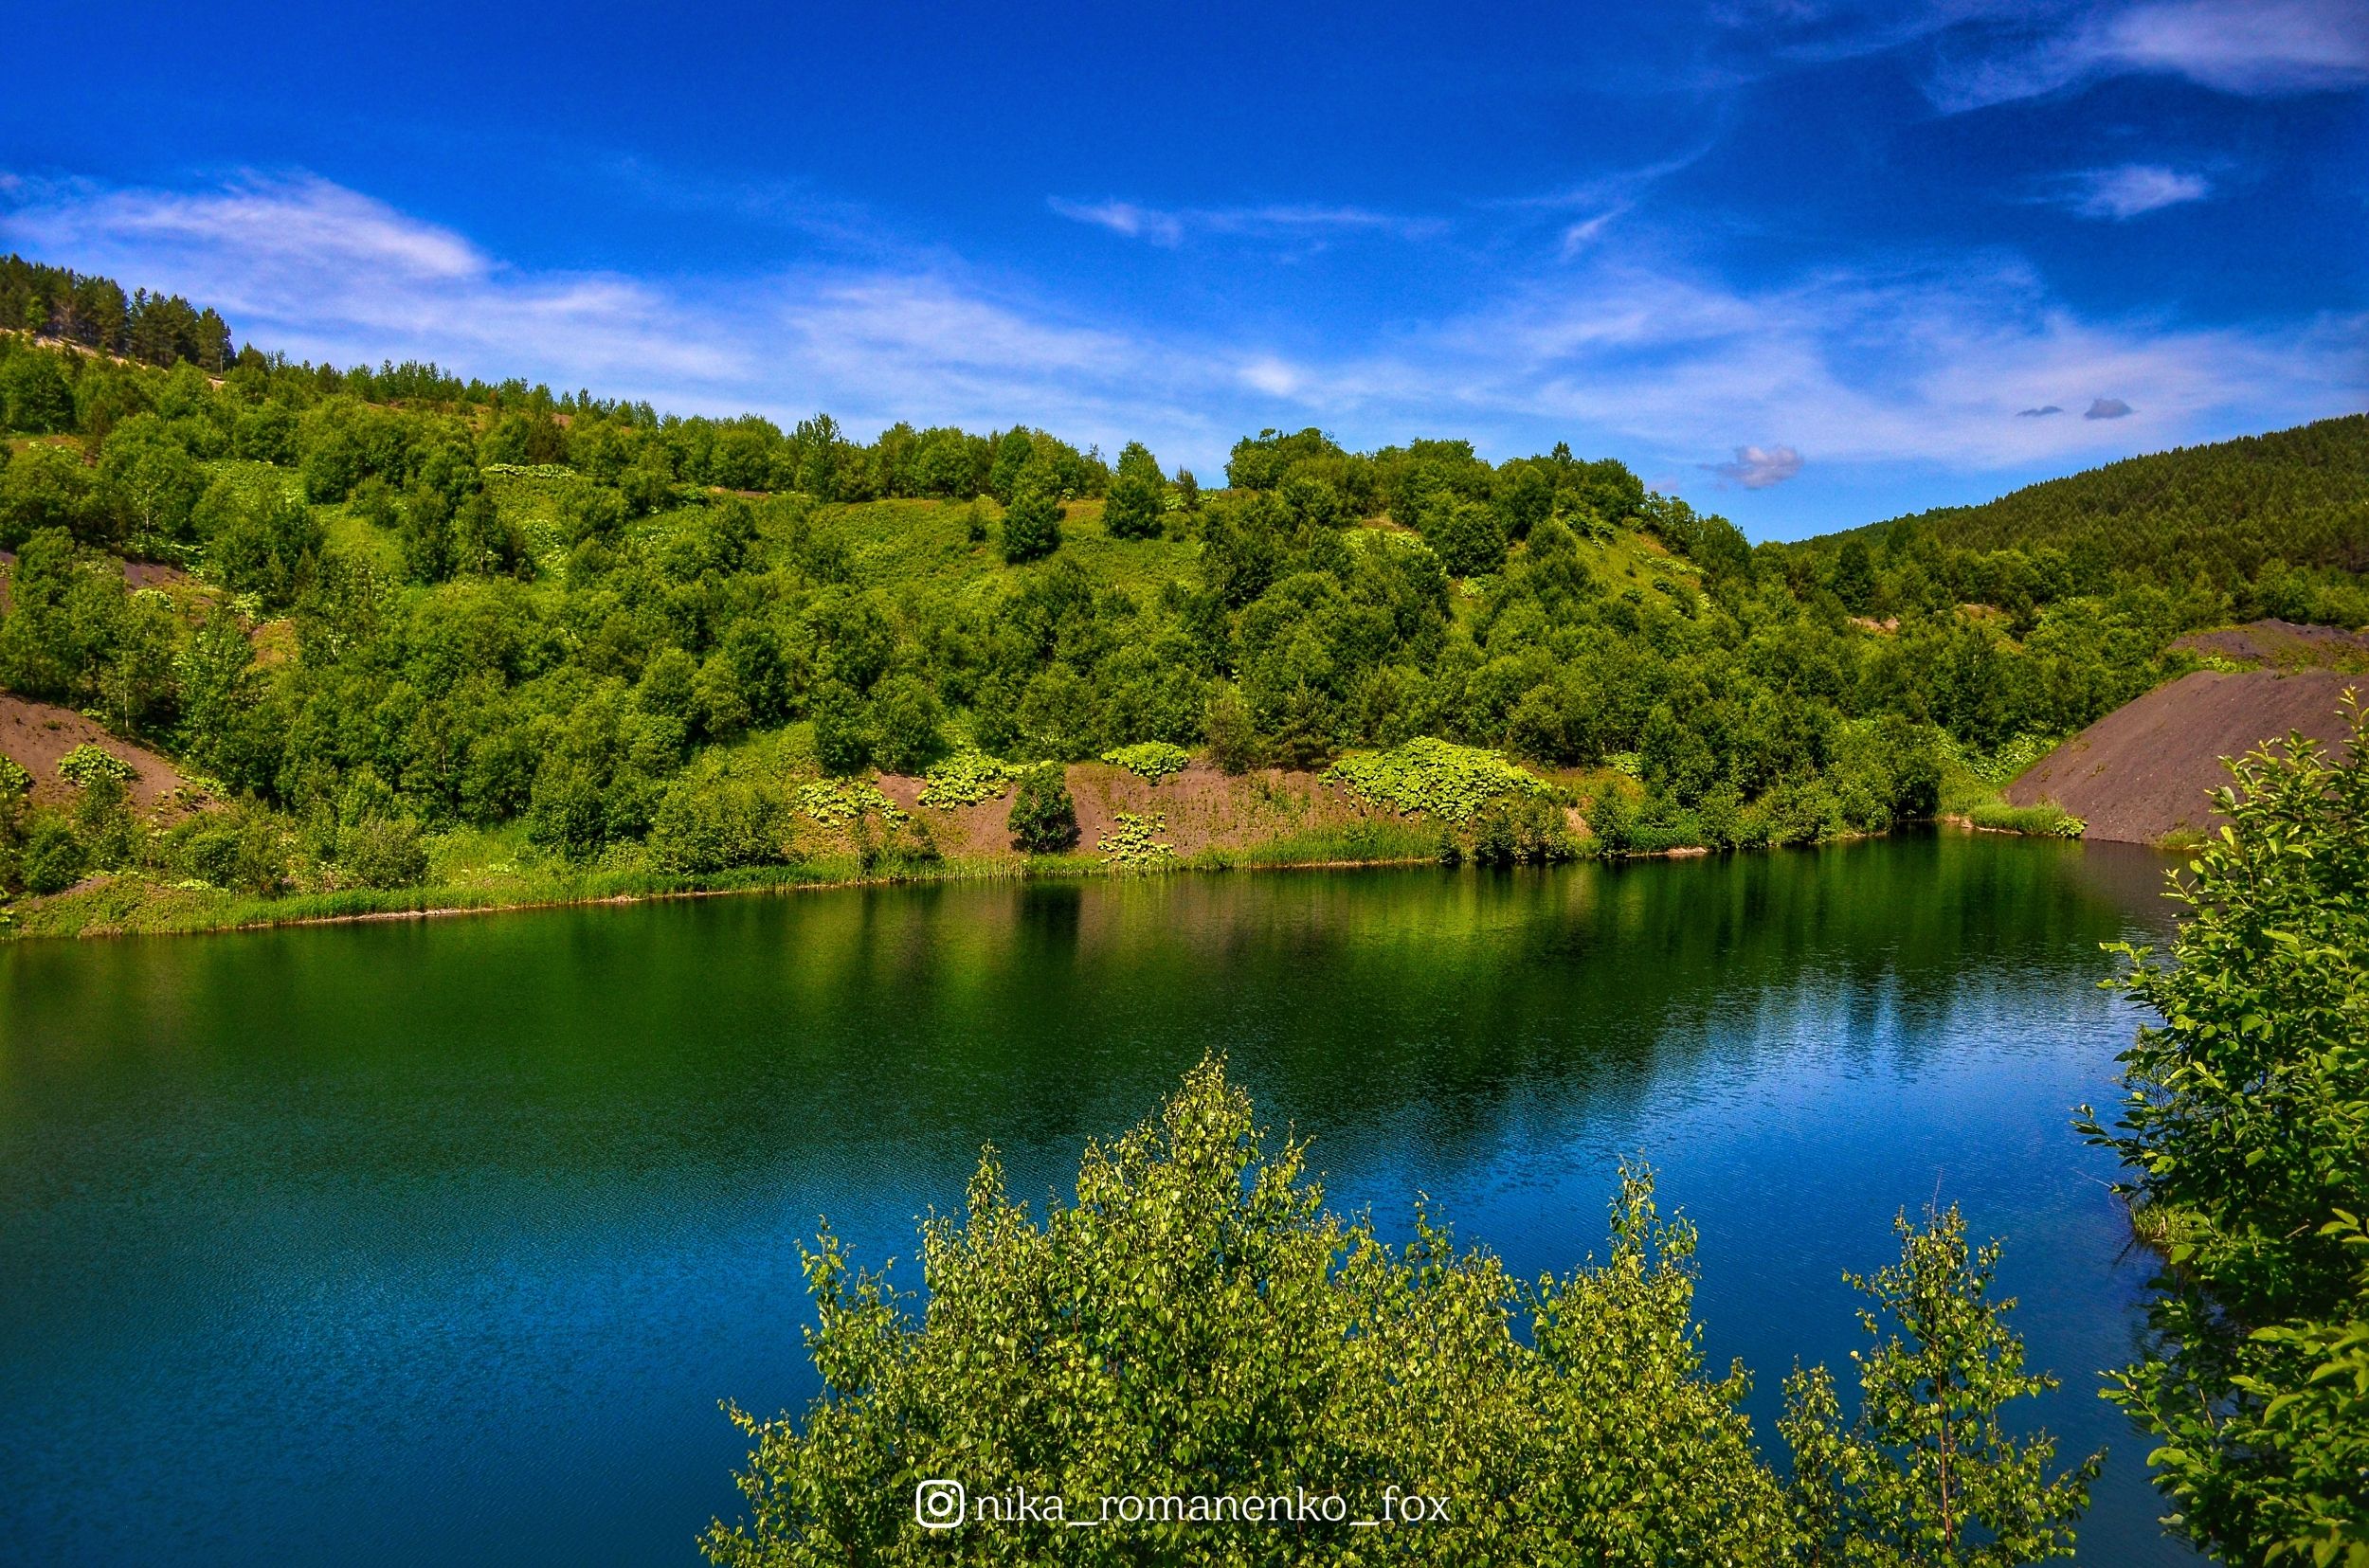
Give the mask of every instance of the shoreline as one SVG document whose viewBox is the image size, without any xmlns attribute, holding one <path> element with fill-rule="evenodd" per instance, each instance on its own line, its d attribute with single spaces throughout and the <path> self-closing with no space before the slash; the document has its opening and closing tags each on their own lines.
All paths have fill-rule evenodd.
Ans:
<svg viewBox="0 0 2369 1568">
<path fill-rule="evenodd" d="M 290 896 L 285 902 L 298 907 L 282 916 L 256 912 L 268 900 L 246 900 L 210 920 L 201 909 L 148 923 L 97 917 L 70 929 L 26 929 L 15 920 L 0 929 L 0 946 L 39 942 L 221 935 L 284 928 L 423 921 L 555 910 L 983 880 L 1047 880 L 1154 876 L 1179 872 L 1201 874 L 1389 869 L 1439 864 L 1429 855 L 1261 858 L 1252 850 L 1207 852 L 1157 867 L 1110 866 L 1094 856 L 964 858 L 883 873 L 823 865 L 769 868 L 729 885 L 588 887 L 578 892 L 537 890 L 512 899 L 494 894 L 472 901 L 464 890 L 395 890 Z M 1705 845 L 1679 845 L 1610 858 L 1585 854 L 1575 859 L 1601 864 L 1702 858 L 1719 853 Z M 1977 823 L 1950 813 L 1914 826 L 2006 837 L 2034 837 Z M 54 897 L 100 897 L 127 881 L 119 875 Z M 424 901 L 410 907 L 305 909 L 322 899 L 396 905 L 414 898 Z M 1876 835 L 1856 835 L 1796 848 L 1822 849 L 1894 837 L 1896 831 Z M 167 902 L 177 890 L 135 880 L 126 891 L 157 895 Z M 207 889 L 208 897 L 234 896 Z"/>
</svg>

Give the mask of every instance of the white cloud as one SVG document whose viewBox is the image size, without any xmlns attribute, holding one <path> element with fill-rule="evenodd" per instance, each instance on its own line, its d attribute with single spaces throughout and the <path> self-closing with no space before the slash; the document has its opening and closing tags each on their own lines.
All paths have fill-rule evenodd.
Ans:
<svg viewBox="0 0 2369 1568">
<path fill-rule="evenodd" d="M 2094 79 L 2134 73 L 2171 74 L 2226 93 L 2262 97 L 2369 84 L 2369 9 L 2356 0 L 2146 0 L 2139 4 L 2074 12 L 2080 19 L 2034 43 L 1948 62 L 1927 85 L 1928 96 L 1944 111 L 1958 112 L 2048 94 Z"/>
<path fill-rule="evenodd" d="M 1799 450 L 1787 445 L 1771 446 L 1743 445 L 1735 448 L 1732 460 L 1699 465 L 1705 470 L 1749 490 L 1765 489 L 1796 477 L 1802 469 L 1804 460 Z"/>
<path fill-rule="evenodd" d="M 2369 384 L 2369 315 L 2264 328 L 2179 328 L 2150 320 L 2088 321 L 2058 302 L 2028 270 L 2008 263 L 1884 272 L 1842 269 L 1786 287 L 1748 291 L 1681 271 L 1609 261 L 1576 269 L 1463 316 L 1406 334 L 1370 356 L 1294 366 L 1294 398 L 1333 426 L 1385 435 L 1474 429 L 1580 432 L 1636 461 L 1713 469 L 1752 432 L 1781 428 L 1797 452 L 1815 452 L 1825 472 L 1846 463 L 1914 462 L 1955 471 L 1998 470 L 2098 457 L 2196 438 L 2202 429 L 2275 427 L 2360 406 Z M 2103 383 L 2132 388 L 2144 405 L 2114 426 L 2036 417 L 2061 406 L 2068 388 Z"/>
<path fill-rule="evenodd" d="M 1820 477 L 1890 462 L 1973 473 L 2078 461 L 2358 409 L 2369 388 L 2369 315 L 2332 315 L 2285 326 L 2201 328 L 2080 315 L 2013 261 L 1949 256 L 1917 266 L 1841 268 L 1781 286 L 1742 288 L 1683 264 L 1654 264 L 1645 242 L 1542 269 L 1443 319 L 1345 329 L 1325 348 L 1263 333 L 1223 337 L 1076 316 L 1028 289 L 941 257 L 673 283 L 516 267 L 451 231 L 318 179 L 249 177 L 208 189 L 169 191 L 24 185 L 0 215 L 0 242 L 41 258 L 221 304 L 236 329 L 262 345 L 343 364 L 417 356 L 487 378 L 520 375 L 692 412 L 758 411 L 785 421 L 824 407 L 860 433 L 892 422 L 1044 424 L 1083 442 L 1147 439 L 1166 460 L 1206 465 L 1246 429 L 1316 422 L 1365 446 L 1421 434 L 1469 434 L 1498 457 L 1568 439 L 1582 450 L 1618 453 L 1649 472 L 1723 472 L 1735 484 L 1772 483 L 1812 453 Z M 2115 387 L 2137 406 L 2112 419 L 2016 417 L 2020 411 L 2090 406 L 2098 387 Z"/>
<path fill-rule="evenodd" d="M 2203 200 L 2212 193 L 2212 181 L 2200 173 L 2143 163 L 2084 171 L 2056 181 L 2048 199 L 2088 218 L 2123 221 L 2176 205 Z"/>
<path fill-rule="evenodd" d="M 727 414 L 754 409 L 785 420 L 828 406 L 856 429 L 906 417 L 988 425 L 1023 419 L 1078 432 L 1079 440 L 1154 433 L 1172 442 L 1220 444 L 1199 396 L 1175 396 L 1164 359 L 1128 333 L 1069 321 L 1021 295 L 986 286 L 947 263 L 805 268 L 674 288 L 614 274 L 535 271 L 504 263 L 452 231 L 314 176 L 245 175 L 211 189 L 182 191 L 19 183 L 16 207 L 0 211 L 0 242 L 31 255 L 216 303 L 243 337 L 293 355 L 342 364 L 430 358 L 464 375 L 525 378 L 647 400 L 673 411 Z"/>
<path fill-rule="evenodd" d="M 102 189 L 81 185 L 27 188 L 31 199 L 0 220 L 16 247 L 138 284 L 161 285 L 219 307 L 239 331 L 296 354 L 344 361 L 432 355 L 501 375 L 501 364 L 545 367 L 566 378 L 637 376 L 702 379 L 741 374 L 750 363 L 728 336 L 696 341 L 677 332 L 670 301 L 639 281 L 603 274 L 524 274 L 496 262 L 461 236 L 317 177 L 247 175 L 211 190 Z"/>
</svg>

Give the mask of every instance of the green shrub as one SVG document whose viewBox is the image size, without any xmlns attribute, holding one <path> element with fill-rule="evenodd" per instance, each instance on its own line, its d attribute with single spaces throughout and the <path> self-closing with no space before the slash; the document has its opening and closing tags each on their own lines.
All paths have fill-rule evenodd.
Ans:
<svg viewBox="0 0 2369 1568">
<path fill-rule="evenodd" d="M 34 784 L 29 772 L 12 759 L 0 755 L 0 801 L 12 800 L 29 793 Z"/>
<path fill-rule="evenodd" d="M 1003 520 L 1003 551 L 1005 562 L 1016 565 L 1037 560 L 1053 553 L 1062 543 L 1060 525 L 1064 509 L 1050 492 L 1034 484 L 1027 484 L 1014 495 Z"/>
<path fill-rule="evenodd" d="M 884 815 L 897 811 L 895 804 L 874 783 L 864 780 L 847 779 L 813 783 L 802 786 L 797 793 L 796 809 L 820 825 L 831 827 L 846 826 L 867 814 Z"/>
<path fill-rule="evenodd" d="M 1074 1207 L 1052 1206 L 1040 1225 L 1008 1197 L 991 1151 L 970 1185 L 967 1218 L 932 1218 L 923 1230 L 924 1319 L 877 1273 L 857 1272 L 828 1230 L 804 1259 L 820 1323 L 807 1338 L 825 1389 L 799 1426 L 732 1412 L 755 1450 L 740 1484 L 755 1517 L 739 1530 L 715 1523 L 703 1546 L 716 1564 L 1048 1560 L 1195 1563 L 1330 1561 L 1372 1532 L 1317 1519 L 1289 1526 L 1152 1524 L 1079 1531 L 1056 1524 L 919 1531 L 912 1509 L 920 1477 L 957 1477 L 972 1493 L 1341 1494 L 1370 1518 L 1385 1483 L 1451 1495 L 1448 1522 L 1394 1528 L 1391 1552 L 1435 1564 L 1529 1560 L 1550 1540 L 1574 1561 L 1761 1560 L 1790 1537 L 1782 1485 L 1756 1455 L 1739 1402 L 1747 1379 L 1705 1376 L 1691 1315 L 1693 1230 L 1656 1215 L 1649 1177 L 1625 1181 L 1605 1264 L 1531 1287 L 1419 1216 L 1418 1240 L 1402 1250 L 1382 1240 L 1369 1219 L 1329 1213 L 1295 1144 L 1270 1148 L 1245 1096 L 1205 1062 L 1155 1119 L 1083 1155 Z"/>
<path fill-rule="evenodd" d="M 1080 837 L 1073 800 L 1059 766 L 1048 765 L 1033 768 L 1021 777 L 1007 822 L 1017 847 L 1028 854 L 1055 854 L 1076 846 Z"/>
<path fill-rule="evenodd" d="M 863 698 L 842 682 L 828 679 L 818 686 L 809 697 L 816 754 L 825 771 L 839 776 L 860 772 L 872 758 L 875 742 L 870 708 Z"/>
<path fill-rule="evenodd" d="M 66 752 L 57 765 L 60 775 L 76 785 L 85 787 L 103 777 L 126 784 L 137 777 L 136 769 L 112 753 L 91 743 L 81 743 Z"/>
<path fill-rule="evenodd" d="M 676 779 L 669 786 L 655 814 L 647 840 L 653 861 L 661 871 L 679 875 L 699 875 L 747 866 L 785 862 L 789 810 L 780 792 L 767 784 L 731 776 L 720 769 L 701 769 Z M 832 808 L 837 808 L 849 785 L 813 787 L 833 790 Z"/>
<path fill-rule="evenodd" d="M 1978 828 L 2043 838 L 2080 838 L 2086 829 L 2086 822 L 2054 803 L 2046 802 L 2031 806 L 2015 806 L 2000 802 L 1986 802 L 1974 806 L 1969 813 L 1969 820 Z"/>
<path fill-rule="evenodd" d="M 1221 685 L 1207 702 L 1204 718 L 1204 737 L 1219 766 L 1229 775 L 1239 776 L 1261 762 L 1264 750 L 1248 707 L 1233 685 Z"/>
<path fill-rule="evenodd" d="M 1679 806 L 1667 795 L 1648 791 L 1641 800 L 1632 800 L 1626 790 L 1617 784 L 1607 787 L 1587 807 L 1587 820 L 1597 854 L 1607 859 L 1668 853 L 1679 849 L 1709 846 L 1709 836 L 1701 818 Z M 1767 836 L 1766 823 L 1756 808 L 1743 810 L 1728 830 L 1740 841 L 1763 841 Z"/>
<path fill-rule="evenodd" d="M 429 863 L 417 820 L 404 815 L 369 815 L 340 829 L 337 838 L 337 861 L 358 886 L 381 890 L 413 886 L 425 880 Z"/>
<path fill-rule="evenodd" d="M 282 892 L 288 884 L 291 859 L 286 826 L 262 807 L 244 804 L 206 814 L 177 830 L 172 853 L 191 876 L 221 889 L 267 896 Z"/>
<path fill-rule="evenodd" d="M 1015 774 L 1007 764 L 976 749 L 962 750 L 930 767 L 917 799 L 919 804 L 948 811 L 970 805 L 1003 795 Z"/>
<path fill-rule="evenodd" d="M 1566 1274 L 1522 1281 L 1418 1209 L 1411 1243 L 1388 1244 L 1368 1212 L 1331 1212 L 1298 1144 L 1273 1144 L 1219 1063 L 1204 1060 L 1154 1118 L 1082 1155 L 1073 1204 L 1050 1203 L 1040 1222 L 1009 1197 L 992 1148 L 982 1158 L 963 1217 L 933 1217 L 922 1228 L 923 1312 L 882 1273 L 857 1270 L 828 1227 L 801 1257 L 818 1321 L 805 1336 L 823 1387 L 801 1422 L 729 1410 L 753 1450 L 738 1482 L 750 1513 L 740 1525 L 712 1524 L 702 1549 L 728 1568 L 963 1562 L 1218 1565 L 1399 1561 L 1441 1565 L 2019 1561 L 2070 1548 L 2088 1473 L 2049 1480 L 2050 1442 L 2001 1437 L 1998 1408 L 2048 1383 L 2021 1374 L 2022 1348 L 1986 1295 L 1994 1248 L 1969 1258 L 1955 1214 L 1903 1233 L 1903 1264 L 1862 1285 L 1901 1330 L 1863 1363 L 1864 1415 L 1843 1428 L 1823 1369 L 1803 1375 L 1786 1427 L 1799 1439 L 1789 1486 L 1760 1456 L 1741 1404 L 1751 1379 L 1741 1364 L 1708 1374 L 1693 1307 L 1695 1230 L 1657 1213 L 1650 1171 L 1623 1168 L 1605 1255 Z M 1191 1513 L 1101 1519 L 1104 1499 L 1336 1499 L 1337 1512 L 1198 1522 Z M 916 1527 L 927 1477 L 960 1483 L 974 1505 L 1025 1491 L 1058 1512 L 1026 1521 L 948 1513 L 943 1530 Z M 1388 1488 L 1438 1498 L 1445 1514 L 1366 1531 L 1349 1521 L 1381 1517 Z M 1926 1422 L 1922 1388 L 1949 1389 L 1941 1424 Z"/>
<path fill-rule="evenodd" d="M 1155 784 L 1184 770 L 1189 764 L 1189 754 L 1184 748 L 1166 742 L 1153 741 L 1133 744 L 1105 751 L 1100 758 L 1104 763 L 1125 769 Z"/>
<path fill-rule="evenodd" d="M 132 863 L 138 852 L 141 838 L 123 780 L 111 772 L 94 771 L 74 804 L 72 821 L 92 869 L 120 869 Z"/>
<path fill-rule="evenodd" d="M 1472 820 L 1470 856 L 1475 863 L 1487 866 L 1554 863 L 1573 859 L 1577 851 L 1565 825 L 1561 808 L 1550 801 L 1537 796 L 1503 797 L 1481 808 Z"/>
<path fill-rule="evenodd" d="M 36 812 L 27 824 L 18 866 L 27 892 L 40 896 L 63 892 L 79 882 L 88 871 L 88 856 L 69 820 L 52 811 Z"/>
<path fill-rule="evenodd" d="M 1500 753 L 1423 736 L 1383 752 L 1352 752 L 1329 767 L 1322 777 L 1372 803 L 1405 814 L 1420 812 L 1438 820 L 1461 824 L 1489 803 L 1508 796 L 1548 797 L 1547 784 L 1506 760 Z"/>
<path fill-rule="evenodd" d="M 2025 1371 L 2022 1343 L 2002 1322 L 2016 1302 L 1991 1294 L 2000 1244 L 1971 1247 L 1955 1205 L 1918 1227 L 1897 1217 L 1902 1260 L 1872 1276 L 1844 1275 L 1878 1307 L 1859 1314 L 1870 1337 L 1898 1328 L 1871 1350 L 1853 1352 L 1861 1392 L 1860 1412 L 1848 1427 L 1841 1421 L 1833 1381 L 1825 1367 L 1796 1371 L 1785 1382 L 1787 1413 L 1778 1425 L 1793 1456 L 1793 1500 L 1807 1541 L 1807 1562 L 2022 1564 L 2073 1557 L 2076 1521 L 2106 1455 L 2101 1450 L 2053 1480 L 2048 1474 L 2056 1445 L 2047 1433 L 2014 1438 L 1999 1415 L 2007 1401 L 2052 1393 L 2059 1379 Z"/>
<path fill-rule="evenodd" d="M 1154 814 L 1148 818 L 1130 813 L 1117 813 L 1112 830 L 1097 838 L 1096 847 L 1105 868 L 1128 870 L 1148 869 L 1173 864 L 1177 858 L 1173 846 L 1161 837 L 1167 831 L 1165 814 Z"/>
<path fill-rule="evenodd" d="M 942 730 L 944 713 L 936 694 L 928 682 L 913 675 L 897 675 L 881 683 L 871 702 L 877 736 L 876 753 L 883 769 L 907 775 L 923 770 L 944 751 Z"/>
<path fill-rule="evenodd" d="M 1990 750 L 1958 744 L 1944 733 L 1936 736 L 1936 744 L 1948 759 L 1972 776 L 1996 788 L 2006 784 L 2046 757 L 2059 743 L 2055 737 L 2041 733 L 2026 732 L 2013 736 Z"/>
<path fill-rule="evenodd" d="M 2138 1359 L 2113 1375 L 2109 1395 L 2161 1445 L 2152 1457 L 2182 1534 L 2221 1561 L 2358 1564 L 2369 1555 L 2369 731 L 2356 708 L 2346 748 L 2337 757 L 2301 735 L 2231 764 L 2235 785 L 2215 797 L 2229 824 L 2170 882 L 2182 914 L 2168 964 L 2125 944 L 2122 989 L 2156 1018 L 2124 1056 L 2126 1097 L 2110 1130 L 2085 1106 L 2081 1129 L 2123 1160 L 2125 1196 L 2170 1247 Z"/>
</svg>

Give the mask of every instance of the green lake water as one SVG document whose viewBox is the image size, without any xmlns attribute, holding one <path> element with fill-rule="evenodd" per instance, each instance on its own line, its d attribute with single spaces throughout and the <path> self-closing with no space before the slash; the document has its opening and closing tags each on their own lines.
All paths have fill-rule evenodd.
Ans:
<svg viewBox="0 0 2369 1568">
<path fill-rule="evenodd" d="M 2164 934 L 2163 858 L 2142 851 L 1940 834 L 1827 850 L 1509 874 L 1415 870 L 918 886 L 170 939 L 13 946 L 0 955 L 0 1560 L 15 1563 L 689 1563 L 743 1450 L 715 1402 L 797 1408 L 813 1393 L 794 1243 L 826 1215 L 860 1258 L 913 1257 L 915 1216 L 956 1206 L 983 1142 L 1000 1145 L 1017 1191 L 1040 1194 L 1073 1173 L 1082 1141 L 1139 1120 L 1205 1051 L 1221 1050 L 1271 1121 L 1308 1135 L 1332 1198 L 1403 1235 L 1418 1194 L 1525 1274 L 1600 1253 L 1617 1161 L 1640 1152 L 1659 1167 L 1663 1201 L 1697 1221 L 1708 1352 L 1751 1364 L 1762 1436 L 1795 1357 L 1840 1362 L 1859 1338 L 1840 1271 L 1888 1262 L 1895 1210 L 1957 1199 L 1978 1234 L 2007 1238 L 2002 1273 L 2034 1361 L 2066 1379 L 2037 1415 L 2073 1449 L 2111 1448 L 2080 1555 L 2114 1564 L 2185 1560 L 2159 1533 L 2139 1436 L 2095 1396 L 2098 1370 L 2127 1356 L 2148 1270 L 2069 1117 L 2077 1101 L 2106 1102 L 2134 1019 L 2098 986 L 2102 941 Z"/>
</svg>

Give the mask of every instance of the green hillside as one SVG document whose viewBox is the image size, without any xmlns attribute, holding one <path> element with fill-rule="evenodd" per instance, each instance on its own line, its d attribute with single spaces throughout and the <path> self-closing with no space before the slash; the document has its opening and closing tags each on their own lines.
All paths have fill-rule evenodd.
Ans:
<svg viewBox="0 0 2369 1568">
<path fill-rule="evenodd" d="M 2139 457 L 2031 486 L 1980 505 L 1938 509 L 1811 540 L 1801 549 L 1830 557 L 1855 541 L 1887 562 L 1921 555 L 1929 567 L 1944 552 L 2018 553 L 2087 588 L 2112 583 L 2143 584 L 2184 594 L 2202 589 L 2222 597 L 2235 620 L 2266 615 L 2353 625 L 2369 619 L 2359 578 L 2369 567 L 2369 415 L 2356 414 L 2258 436 Z M 2001 560 L 1989 575 L 2016 578 L 2016 563 Z"/>
<path fill-rule="evenodd" d="M 1492 859 L 1803 842 L 1875 831 L 1979 794 L 2044 745 L 2186 666 L 2172 638 L 2264 604 L 2299 618 L 2369 619 L 2337 538 L 2359 537 L 2360 420 L 2249 443 L 2122 465 L 1998 503 L 1802 546 L 1750 549 L 1728 522 L 1649 491 L 1620 461 L 1553 450 L 1492 464 L 1454 438 L 1353 453 L 1314 428 L 1238 442 L 1220 490 L 1130 442 L 1113 462 L 1041 430 L 895 426 L 858 442 L 830 420 L 680 419 L 637 405 L 407 365 L 339 369 L 229 346 L 207 312 L 6 258 L 0 305 L 28 329 L 0 333 L 0 549 L 14 550 L 0 644 L 0 701 L 60 704 L 172 760 L 197 808 L 136 815 L 118 784 L 0 770 L 0 891 L 132 908 L 159 889 L 204 924 L 235 898 L 345 909 L 934 865 L 965 830 L 929 796 L 900 811 L 872 781 L 953 767 L 992 796 L 1031 767 L 1080 764 L 1120 748 L 1184 748 L 1229 775 L 1270 767 L 1387 784 L 1379 799 L 1456 802 L 1446 848 Z M 1458 747 L 1513 759 L 1546 785 L 1469 798 L 1504 766 Z M 2182 554 L 2207 534 L 2231 543 L 2198 570 Z"/>
</svg>

